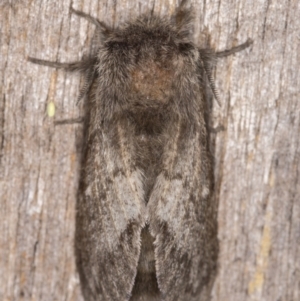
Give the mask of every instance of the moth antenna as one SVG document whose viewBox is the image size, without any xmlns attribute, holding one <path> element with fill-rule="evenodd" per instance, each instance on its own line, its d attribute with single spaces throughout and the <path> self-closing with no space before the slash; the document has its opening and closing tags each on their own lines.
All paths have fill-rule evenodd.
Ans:
<svg viewBox="0 0 300 301">
<path fill-rule="evenodd" d="M 96 26 L 97 29 L 99 29 L 103 36 L 106 37 L 110 35 L 113 31 L 112 29 L 103 22 L 98 20 L 98 19 L 93 17 L 90 15 L 80 11 L 76 10 L 72 7 L 70 9 L 71 13 L 73 13 L 80 17 L 81 17 L 92 23 Z"/>
<path fill-rule="evenodd" d="M 89 72 L 85 79 L 84 85 L 82 89 L 81 89 L 78 97 L 77 100 L 76 105 L 77 103 L 77 106 L 81 99 L 85 98 L 88 93 L 90 90 L 93 84 L 94 80 L 96 77 L 96 69 L 94 68 L 92 72 Z"/>
<path fill-rule="evenodd" d="M 219 98 L 219 94 L 217 88 L 216 88 L 214 79 L 211 72 L 211 68 L 205 64 L 200 53 L 200 62 L 203 68 L 205 74 L 209 82 L 210 87 L 217 102 L 220 107 L 221 107 L 221 104 Z"/>
</svg>

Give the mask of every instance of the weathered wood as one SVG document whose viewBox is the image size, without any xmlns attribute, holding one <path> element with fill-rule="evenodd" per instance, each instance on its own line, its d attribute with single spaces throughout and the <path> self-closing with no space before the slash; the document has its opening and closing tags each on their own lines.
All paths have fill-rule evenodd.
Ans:
<svg viewBox="0 0 300 301">
<path fill-rule="evenodd" d="M 200 45 L 206 42 L 204 32 L 210 34 L 210 44 L 220 50 L 242 43 L 250 36 L 255 44 L 249 49 L 219 61 L 216 71 L 216 84 L 219 90 L 222 106 L 213 108 L 212 118 L 214 126 L 223 125 L 225 130 L 215 134 L 215 163 L 216 191 L 219 201 L 218 217 L 220 246 L 219 271 L 212 294 L 214 301 L 264 300 L 269 301 L 300 301 L 300 151 L 299 138 L 300 128 L 299 75 L 300 57 L 300 7 L 298 1 L 228 1 L 224 2 L 194 0 L 193 4 L 195 15 L 195 42 Z M 69 13 L 70 1 L 2 1 L 0 5 L 1 40 L 0 81 L 0 194 L 1 202 L 0 225 L 0 300 L 82 300 L 78 278 L 75 267 L 73 244 L 76 194 L 78 175 L 78 153 L 76 149 L 76 137 L 81 133 L 81 125 L 54 125 L 55 120 L 80 117 L 80 106 L 76 106 L 76 99 L 79 93 L 80 79 L 78 75 L 28 63 L 25 58 L 29 55 L 49 60 L 74 61 L 89 51 L 94 29 L 93 25 Z M 87 1 L 72 1 L 74 8 L 96 16 L 111 26 L 115 26 L 152 8 L 154 1 Z M 164 15 L 173 11 L 178 3 L 174 0 L 155 0 L 154 12 Z M 47 115 L 47 106 L 50 102 L 56 105 L 54 118 Z"/>
</svg>

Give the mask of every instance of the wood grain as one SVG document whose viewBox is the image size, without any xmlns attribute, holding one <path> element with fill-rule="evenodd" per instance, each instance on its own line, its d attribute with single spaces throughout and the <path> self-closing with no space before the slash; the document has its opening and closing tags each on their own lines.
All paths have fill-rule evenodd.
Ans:
<svg viewBox="0 0 300 301">
<path fill-rule="evenodd" d="M 270 1 L 206 1 L 192 0 L 195 16 L 195 43 L 206 46 L 207 40 L 217 51 L 245 42 L 249 36 L 255 41 L 251 48 L 219 61 L 215 73 L 222 106 L 213 105 L 212 120 L 214 126 L 223 125 L 225 130 L 214 134 L 216 194 L 219 200 L 218 214 L 220 247 L 219 272 L 212 293 L 212 301 L 239 301 L 243 300 L 292 301 L 300 300 L 300 123 L 300 71 L 300 4 L 296 0 Z M 78 75 L 28 63 L 26 59 L 28 55 L 42 59 L 68 62 L 80 59 L 85 54 L 89 53 L 95 26 L 69 13 L 70 6 L 91 14 L 113 27 L 151 9 L 162 15 L 173 12 L 178 3 L 174 0 L 130 1 L 105 0 L 66 1 L 34 0 L 12 1 L 2 0 L 0 4 L 0 196 L 0 300 L 47 300 L 83 301 L 75 266 L 73 243 L 76 194 L 78 178 L 78 153 L 76 145 L 81 132 L 81 125 L 53 125 L 56 120 L 81 117 L 81 106 L 76 104 L 81 82 Z M 53 118 L 47 115 L 47 105 L 54 102 L 56 110 Z"/>
</svg>

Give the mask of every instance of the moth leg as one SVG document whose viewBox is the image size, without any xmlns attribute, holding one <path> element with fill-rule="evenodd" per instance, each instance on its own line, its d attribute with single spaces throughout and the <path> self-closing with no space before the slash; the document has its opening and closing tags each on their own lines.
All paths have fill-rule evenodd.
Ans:
<svg viewBox="0 0 300 301">
<path fill-rule="evenodd" d="M 78 123 L 82 123 L 84 122 L 84 118 L 83 117 L 80 117 L 76 118 L 66 119 L 55 121 L 54 124 L 55 126 L 58 125 L 75 124 Z"/>
<path fill-rule="evenodd" d="M 253 42 L 253 40 L 249 38 L 247 41 L 235 47 L 233 47 L 229 49 L 223 50 L 225 51 L 216 52 L 216 56 L 217 58 L 226 57 L 235 53 L 243 50 L 249 47 Z"/>
<path fill-rule="evenodd" d="M 97 64 L 97 58 L 95 57 L 91 57 L 78 62 L 66 63 L 54 62 L 45 60 L 37 59 L 32 57 L 28 57 L 28 61 L 37 64 L 65 70 L 65 71 L 72 72 L 77 71 L 81 72 L 86 73 L 86 77 L 84 86 L 81 90 L 77 100 L 77 105 L 81 99 L 85 97 L 90 90 L 91 87 L 96 77 L 96 72 L 95 67 Z"/>
<path fill-rule="evenodd" d="M 80 11 L 76 10 L 75 9 L 71 7 L 70 9 L 72 13 L 76 14 L 77 16 L 81 17 L 94 24 L 102 33 L 105 36 L 112 32 L 112 31 L 105 23 L 100 21 L 96 18 L 95 18 L 90 15 Z"/>
<path fill-rule="evenodd" d="M 47 66 L 54 68 L 63 69 L 70 72 L 78 71 L 83 72 L 90 70 L 91 66 L 95 66 L 97 62 L 97 58 L 93 57 L 85 59 L 81 61 L 66 63 L 55 62 L 51 61 L 43 60 L 31 57 L 28 57 L 28 61 L 29 61 L 35 64 Z"/>
</svg>

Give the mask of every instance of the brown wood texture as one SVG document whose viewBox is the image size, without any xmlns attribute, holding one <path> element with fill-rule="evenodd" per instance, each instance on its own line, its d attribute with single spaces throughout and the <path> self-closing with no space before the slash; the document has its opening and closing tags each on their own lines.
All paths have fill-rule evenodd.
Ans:
<svg viewBox="0 0 300 301">
<path fill-rule="evenodd" d="M 270 1 L 266 0 L 256 1 L 245 0 L 211 1 L 194 0 L 195 26 L 195 43 L 205 45 L 205 33 L 215 49 L 221 50 L 243 42 L 250 36 L 255 42 L 251 48 L 219 61 L 215 73 L 222 106 L 214 105 L 212 116 L 214 126 L 223 125 L 225 130 L 215 134 L 215 162 L 216 194 L 219 200 L 218 218 L 220 246 L 219 271 L 212 293 L 212 301 L 241 301 L 245 300 L 290 301 L 300 300 L 300 124 L 300 30 L 300 6 L 298 0 Z M 80 117 L 81 111 L 76 102 L 81 82 L 79 74 L 70 74 L 47 67 L 34 65 L 25 60 L 28 55 L 52 61 L 75 61 L 88 53 L 94 31 L 94 25 L 69 13 L 69 5 L 97 17 L 111 26 L 115 26 L 153 8 L 155 12 L 162 15 L 172 13 L 178 3 L 174 0 L 129 1 L 105 0 L 66 1 L 34 0 L 13 1 L 1 0 L 0 5 L 0 178 L 0 300 L 61 300 L 82 300 L 73 249 L 74 223 L 79 156 L 76 146 L 82 125 L 54 125 L 55 120 Z M 54 117 L 49 117 L 48 103 L 55 103 L 56 111 Z"/>
</svg>

